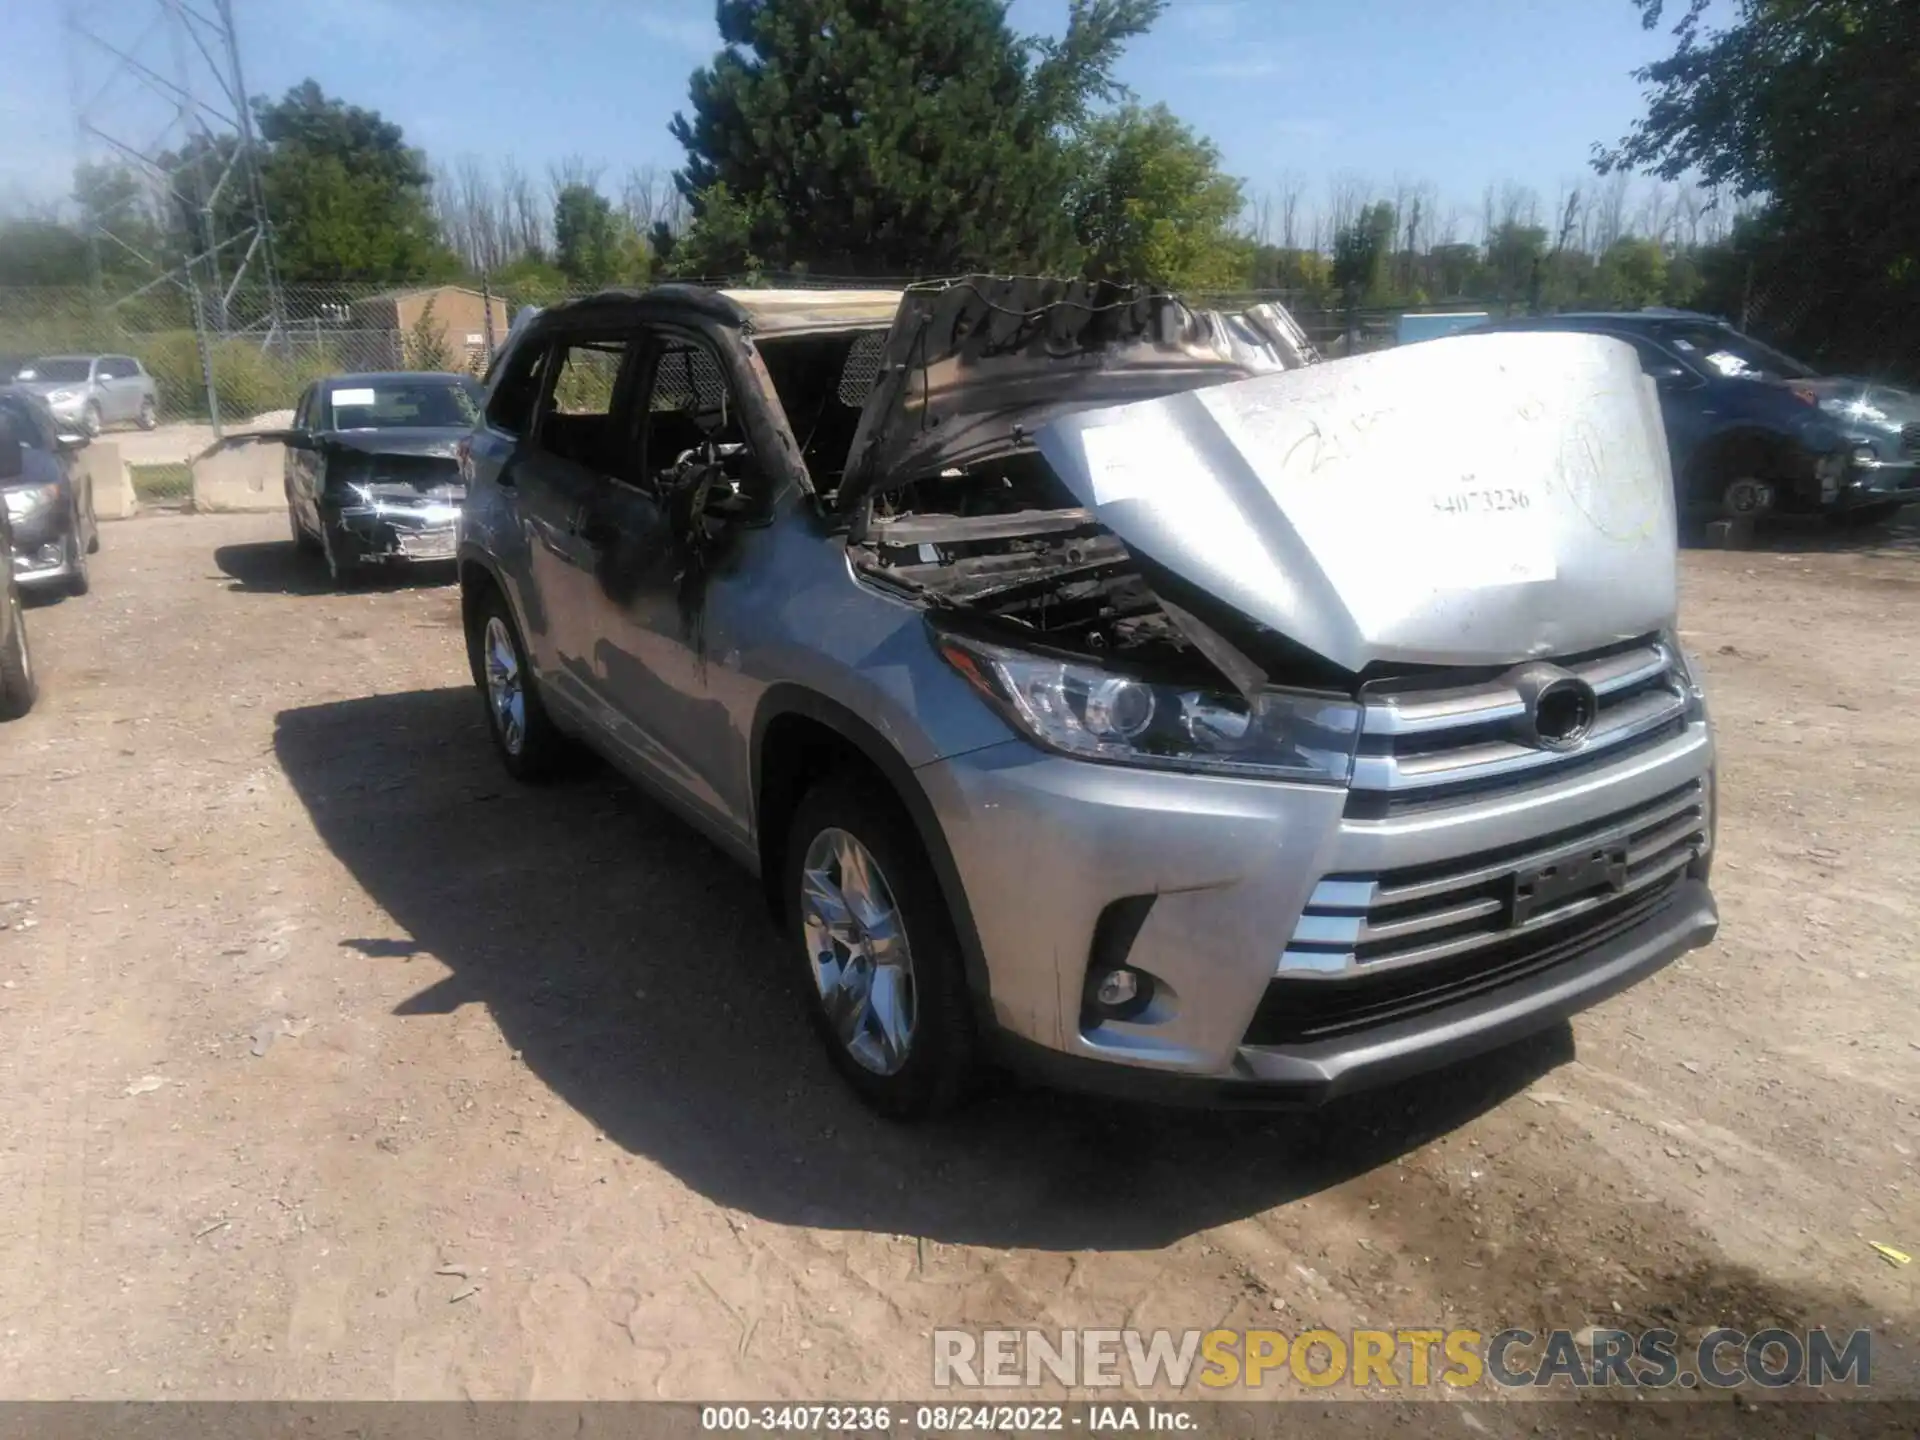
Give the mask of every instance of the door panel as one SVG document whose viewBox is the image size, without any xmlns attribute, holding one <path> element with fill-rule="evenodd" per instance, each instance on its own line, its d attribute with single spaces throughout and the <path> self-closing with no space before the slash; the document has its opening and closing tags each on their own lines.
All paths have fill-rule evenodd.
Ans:
<svg viewBox="0 0 1920 1440">
<path fill-rule="evenodd" d="M 660 333 L 649 346 L 646 403 L 631 431 L 638 446 L 638 481 L 611 481 L 598 490 L 582 530 L 595 555 L 598 646 L 593 670 L 629 755 L 658 783 L 725 836 L 743 840 L 750 832 L 750 796 L 728 779 L 745 773 L 736 753 L 746 745 L 711 686 L 702 624 L 707 581 L 693 536 L 694 485 L 728 485 L 750 464 L 734 404 L 716 357 L 692 338 Z"/>
<path fill-rule="evenodd" d="M 536 633 L 527 637 L 537 674 L 567 702 L 605 724 L 603 690 L 593 680 L 593 639 L 600 609 L 595 592 L 595 552 L 579 532 L 589 502 L 603 487 L 617 448 L 613 442 L 617 405 L 631 349 L 625 337 L 600 335 L 557 339 L 545 361 L 541 394 L 529 434 L 517 443 L 502 470 L 503 480 L 515 488 L 528 559 L 529 589 L 537 598 L 538 619 L 528 618 Z"/>
</svg>

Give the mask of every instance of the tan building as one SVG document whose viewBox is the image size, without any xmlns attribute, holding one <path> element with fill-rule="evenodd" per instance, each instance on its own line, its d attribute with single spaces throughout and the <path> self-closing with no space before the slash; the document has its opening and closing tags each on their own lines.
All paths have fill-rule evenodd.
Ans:
<svg viewBox="0 0 1920 1440">
<path fill-rule="evenodd" d="M 479 372 L 485 368 L 490 342 L 497 345 L 508 334 L 509 308 L 505 298 L 495 295 L 489 300 L 481 292 L 460 286 L 444 285 L 394 291 L 353 303 L 352 312 L 357 329 L 390 332 L 395 363 L 405 366 L 419 366 L 422 357 L 410 353 L 415 337 L 424 333 L 435 336 L 450 368 Z M 488 330 L 488 309 L 492 310 L 492 329 Z"/>
</svg>

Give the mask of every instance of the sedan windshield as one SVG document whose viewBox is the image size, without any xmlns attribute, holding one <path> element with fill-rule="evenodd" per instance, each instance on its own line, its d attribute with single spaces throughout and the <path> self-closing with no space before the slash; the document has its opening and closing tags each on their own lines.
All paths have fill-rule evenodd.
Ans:
<svg viewBox="0 0 1920 1440">
<path fill-rule="evenodd" d="M 1681 324 L 1661 327 L 1660 338 L 1696 364 L 1725 377 L 1766 380 L 1810 379 L 1817 373 L 1802 363 L 1727 326 L 1707 324 Z"/>
<path fill-rule="evenodd" d="M 90 361 L 84 358 L 72 359 L 55 358 L 34 360 L 20 370 L 17 378 L 23 381 L 36 382 L 80 382 L 89 379 Z"/>
<path fill-rule="evenodd" d="M 472 424 L 479 412 L 479 389 L 473 381 L 437 380 L 382 381 L 338 386 L 329 392 L 330 430 L 353 430 L 409 427 L 464 428 Z"/>
</svg>

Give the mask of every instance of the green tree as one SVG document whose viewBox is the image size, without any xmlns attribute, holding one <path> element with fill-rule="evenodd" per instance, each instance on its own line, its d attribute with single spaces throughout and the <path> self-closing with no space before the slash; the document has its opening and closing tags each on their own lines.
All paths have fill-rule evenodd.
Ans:
<svg viewBox="0 0 1920 1440">
<path fill-rule="evenodd" d="M 1593 277 L 1594 299 L 1607 307 L 1634 309 L 1661 303 L 1667 293 L 1667 259 L 1657 241 L 1641 237 L 1623 237 L 1607 249 L 1598 260 Z"/>
<path fill-rule="evenodd" d="M 591 185 L 578 183 L 563 187 L 556 197 L 554 212 L 555 258 L 559 270 L 576 286 L 606 286 L 620 281 L 643 281 L 649 272 L 646 242 L 635 232 L 631 222 Z"/>
<path fill-rule="evenodd" d="M 88 245 L 84 237 L 72 228 L 49 219 L 23 218 L 0 221 L 0 286 L 13 287 L 55 286 L 78 286 L 86 283 L 89 275 Z"/>
<path fill-rule="evenodd" d="M 430 298 L 403 338 L 404 359 L 408 368 L 417 371 L 446 371 L 453 368 L 444 327 L 436 321 L 434 314 L 435 302 Z"/>
<path fill-rule="evenodd" d="M 916 274 L 979 268 L 1071 269 L 1080 259 L 1066 198 L 1075 184 L 1073 135 L 1094 104 L 1121 93 L 1111 71 L 1126 41 L 1148 29 L 1165 0 L 1071 0 L 1066 34 L 1057 40 L 1015 36 L 1001 0 L 717 0 L 717 20 L 725 48 L 691 78 L 688 115 L 676 113 L 670 129 L 688 155 L 676 179 L 696 218 L 674 265 L 685 274 L 724 254 L 751 255 L 770 267 L 808 266 L 827 273 Z M 724 244 L 697 233 L 708 227 L 725 228 Z"/>
<path fill-rule="evenodd" d="M 1383 201 L 1363 208 L 1354 221 L 1337 232 L 1334 238 L 1332 281 L 1339 294 L 1351 304 L 1385 299 L 1387 263 L 1392 251 L 1397 224 L 1393 206 Z"/>
<path fill-rule="evenodd" d="M 1499 298 L 1510 301 L 1529 298 L 1534 292 L 1536 274 L 1545 263 L 1547 252 L 1547 233 L 1544 228 L 1508 221 L 1498 225 L 1488 239 L 1486 261 L 1490 280 Z"/>
<path fill-rule="evenodd" d="M 1649 30 L 1676 12 L 1673 53 L 1638 72 L 1649 93 L 1647 114 L 1616 147 L 1595 149 L 1597 168 L 1644 170 L 1670 180 L 1696 172 L 1707 184 L 1766 199 L 1759 221 L 1738 238 L 1763 288 L 1789 291 L 1801 302 L 1790 308 L 1804 317 L 1798 334 L 1778 337 L 1854 365 L 1887 364 L 1920 371 L 1920 104 L 1920 21 L 1910 0 L 1685 0 L 1684 8 L 1659 0 L 1634 0 Z"/>
<path fill-rule="evenodd" d="M 397 281 L 450 277 L 458 272 L 458 263 L 439 237 L 429 204 L 430 173 L 421 154 L 406 145 L 401 127 L 368 110 L 325 95 L 317 83 L 307 79 L 276 102 L 254 101 L 259 133 L 267 148 L 261 175 L 275 234 L 276 255 L 282 275 L 292 280 Z"/>
<path fill-rule="evenodd" d="M 1089 122 L 1077 147 L 1079 179 L 1070 201 L 1076 239 L 1085 253 L 1083 268 L 1090 278 L 1146 283 L 1182 289 L 1224 288 L 1244 284 L 1252 247 L 1232 229 L 1242 206 L 1241 182 L 1220 172 L 1218 149 L 1181 122 L 1163 105 L 1145 109 L 1130 105 Z"/>
</svg>

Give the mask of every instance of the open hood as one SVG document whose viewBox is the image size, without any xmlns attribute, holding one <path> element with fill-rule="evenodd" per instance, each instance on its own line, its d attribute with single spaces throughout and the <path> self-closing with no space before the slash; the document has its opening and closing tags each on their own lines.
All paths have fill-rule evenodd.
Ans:
<svg viewBox="0 0 1920 1440">
<path fill-rule="evenodd" d="M 1452 338 L 1055 418 L 1033 437 L 1048 463 L 1081 503 L 1134 553 L 1350 672 L 1377 662 L 1478 665 L 1571 653 L 1647 633 L 1671 622 L 1676 608 L 1676 544 L 1671 472 L 1657 400 L 1630 346 L 1602 336 L 1514 333 Z"/>
<path fill-rule="evenodd" d="M 834 504 L 844 511 L 869 495 L 1012 446 L 1064 411 L 1162 395 L 1261 372 L 1277 365 L 1207 312 L 1194 311 L 1170 296 L 1133 286 L 1046 279 L 972 277 L 906 291 L 886 339 L 877 381 L 865 402 Z"/>
</svg>

